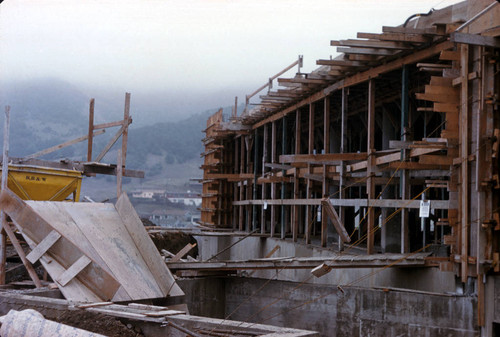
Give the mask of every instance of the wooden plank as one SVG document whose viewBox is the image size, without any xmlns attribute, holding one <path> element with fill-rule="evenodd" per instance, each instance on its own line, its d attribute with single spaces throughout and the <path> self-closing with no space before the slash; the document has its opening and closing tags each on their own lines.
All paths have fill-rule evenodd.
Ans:
<svg viewBox="0 0 500 337">
<path fill-rule="evenodd" d="M 459 94 L 459 91 L 451 86 L 442 86 L 430 85 L 426 85 L 425 88 L 425 93 L 428 94 L 432 94 L 445 95 L 453 97 L 454 96 L 458 98 Z"/>
<path fill-rule="evenodd" d="M 85 135 L 75 139 L 56 145 L 49 148 L 45 149 L 24 157 L 26 159 L 36 158 L 56 151 L 63 148 L 82 142 L 88 139 L 89 135 Z M 100 135 L 106 132 L 104 131 L 106 130 L 101 130 L 93 133 L 93 137 Z"/>
<path fill-rule="evenodd" d="M 421 100 L 444 103 L 452 103 L 456 102 L 460 95 L 456 94 L 449 95 L 441 94 L 437 94 L 419 93 L 415 93 L 415 95 L 416 99 Z"/>
<path fill-rule="evenodd" d="M 53 230 L 39 243 L 36 246 L 27 256 L 28 261 L 32 263 L 34 263 L 40 259 L 55 243 L 56 242 L 61 238 L 61 236 L 57 231 Z"/>
<path fill-rule="evenodd" d="M 118 200 L 115 207 L 128 232 L 134 241 L 137 248 L 148 267 L 165 296 L 181 296 L 185 294 L 176 283 L 172 275 L 164 263 L 158 251 L 151 240 L 139 217 L 130 201 L 125 193 L 123 193 Z"/>
<path fill-rule="evenodd" d="M 16 225 L 22 229 L 22 236 L 30 238 L 32 242 L 40 242 L 54 229 L 60 232 L 62 231 L 55 228 L 36 212 L 35 212 L 31 206 L 24 202 L 12 192 L 5 190 L 0 195 L 0 207 L 15 221 Z M 119 287 L 119 283 L 97 263 L 93 263 L 80 274 L 79 278 L 86 287 L 95 293 L 95 297 L 105 300 L 111 299 Z M 62 272 L 83 255 L 82 251 L 72 242 L 71 242 L 63 235 L 53 246 L 51 250 L 51 258 L 61 266 Z M 71 204 L 69 203 L 43 202 L 38 202 L 30 201 L 31 204 L 36 203 L 45 205 L 50 204 Z M 69 294 L 77 297 L 69 297 L 75 300 L 79 300 L 78 299 L 78 294 Z"/>
<path fill-rule="evenodd" d="M 419 158 L 419 163 L 426 164 L 448 165 L 452 165 L 453 163 L 453 158 L 447 156 L 437 155 L 421 155 Z"/>
<path fill-rule="evenodd" d="M 431 76 L 430 85 L 433 86 L 451 86 L 452 84 L 452 79 L 439 76 Z M 443 50 L 442 54 L 444 52 Z"/>
<path fill-rule="evenodd" d="M 135 242 L 124 225 L 120 215 L 112 204 L 96 203 L 58 203 L 58 207 L 61 213 L 65 212 L 71 216 L 77 225 L 91 243 L 95 249 L 105 262 L 117 280 L 132 299 L 158 298 L 164 295 L 142 256 L 138 250 Z"/>
<path fill-rule="evenodd" d="M 413 34 L 391 33 L 385 33 L 381 34 L 369 33 L 357 32 L 357 38 L 373 39 L 377 40 L 386 41 L 412 42 L 419 43 L 426 43 L 432 40 L 429 37 L 417 34 Z"/>
<path fill-rule="evenodd" d="M 436 27 L 430 28 L 419 28 L 405 27 L 399 26 L 395 27 L 389 26 L 383 26 L 382 28 L 382 32 L 385 33 L 397 33 L 408 34 L 412 34 L 427 35 L 425 34 L 433 35 L 437 34 L 437 32 Z"/>
<path fill-rule="evenodd" d="M 25 255 L 24 251 L 15 234 L 7 222 L 3 227 L 3 229 L 7 234 L 18 255 L 20 258 L 28 273 L 37 288 L 41 288 L 42 284 L 36 272 L 31 264 L 27 259 Z"/>
<path fill-rule="evenodd" d="M 94 130 L 100 129 L 104 129 L 119 126 L 123 126 L 124 124 L 124 120 L 121 120 L 117 121 L 111 122 L 99 124 L 94 125 Z M 132 122 L 129 116 L 129 124 Z"/>
<path fill-rule="evenodd" d="M 97 157 L 95 160 L 95 162 L 100 162 L 107 153 L 116 142 L 120 136 L 121 136 L 125 129 L 125 126 L 122 125 L 122 126 L 117 132 L 111 139 L 101 152 Z"/>
<path fill-rule="evenodd" d="M 193 244 L 189 243 L 181 249 L 177 254 L 175 254 L 170 261 L 173 262 L 179 261 L 183 257 L 198 244 Z"/>
<path fill-rule="evenodd" d="M 348 47 L 337 47 L 337 52 L 341 53 L 350 54 L 372 55 L 383 56 L 390 56 L 396 54 L 398 51 L 386 49 L 363 48 L 352 47 L 346 48 Z"/>
<path fill-rule="evenodd" d="M 339 40 L 341 41 L 332 40 L 330 43 L 331 46 L 344 46 L 353 47 L 374 48 L 392 49 L 401 50 L 412 49 L 412 46 L 408 44 L 400 42 L 385 41 L 369 40 L 363 40 L 350 39 L 346 40 Z"/>
<path fill-rule="evenodd" d="M 347 161 L 354 160 L 363 160 L 367 159 L 367 155 L 366 151 L 361 153 L 340 153 L 318 154 L 286 155 L 279 155 L 279 163 L 306 163 L 313 162 L 338 161 L 343 160 Z"/>
<path fill-rule="evenodd" d="M 83 255 L 81 257 L 63 273 L 56 279 L 56 283 L 57 282 L 63 286 L 64 286 L 74 278 L 85 268 L 91 263 L 91 261 L 87 256 Z"/>
<path fill-rule="evenodd" d="M 459 110 L 459 104 L 455 103 L 437 103 L 437 102 L 433 104 L 433 108 L 435 112 L 443 112 L 445 113 L 450 112 L 458 114 Z"/>
<path fill-rule="evenodd" d="M 96 295 L 90 288 L 85 285 L 76 277 L 73 281 L 69 283 L 65 286 L 58 285 L 59 289 L 65 298 L 80 302 L 93 302 L 93 303 L 102 301 L 103 299 Z M 52 276 L 56 279 L 56 275 L 61 275 L 66 269 L 56 260 L 48 253 L 40 258 L 40 262 L 45 270 Z M 30 247 L 34 247 L 37 244 L 27 236 L 23 234 L 23 236 Z"/>
<path fill-rule="evenodd" d="M 456 51 L 452 51 L 446 50 L 448 51 L 441 51 L 439 59 L 442 60 L 455 61 L 459 61 L 460 59 L 460 53 Z"/>
<path fill-rule="evenodd" d="M 144 315 L 148 316 L 149 317 L 163 317 L 177 315 L 182 315 L 186 314 L 186 311 L 172 310 L 163 310 L 159 311 L 153 311 L 144 313 Z"/>
<path fill-rule="evenodd" d="M 495 37 L 483 36 L 475 34 L 470 34 L 454 32 L 450 36 L 450 41 L 458 43 L 468 44 L 472 45 L 485 46 L 496 48 L 500 48 L 500 38 Z"/>
</svg>

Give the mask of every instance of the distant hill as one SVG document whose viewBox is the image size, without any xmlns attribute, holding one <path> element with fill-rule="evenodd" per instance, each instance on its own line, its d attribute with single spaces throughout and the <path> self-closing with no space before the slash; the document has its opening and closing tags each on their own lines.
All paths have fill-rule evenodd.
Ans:
<svg viewBox="0 0 500 337">
<path fill-rule="evenodd" d="M 3 106 L 7 104 L 11 105 L 11 125 L 10 156 L 21 157 L 86 134 L 88 127 L 88 109 L 90 97 L 77 87 L 55 79 L 44 79 L 35 81 L 4 84 L 0 96 L 1 111 L 0 116 L 0 134 L 3 138 Z M 204 151 L 201 141 L 208 116 L 216 111 L 216 108 L 173 122 L 165 121 L 166 117 L 158 113 L 154 125 L 144 126 L 137 126 L 137 120 L 141 118 L 141 105 L 130 111 L 135 122 L 130 125 L 127 156 L 127 168 L 145 170 L 147 177 L 153 177 L 165 171 L 169 165 L 189 164 L 198 167 L 200 162 L 200 153 Z M 96 102 L 96 123 L 113 121 L 121 118 L 123 106 L 112 106 L 102 99 Z M 65 158 L 84 160 L 88 146 L 84 142 L 42 157 L 51 160 Z M 94 145 L 96 156 L 116 131 L 116 128 L 107 130 L 105 134 L 95 138 Z M 116 163 L 116 149 L 122 142 L 118 142 L 103 161 L 111 163 Z M 156 107 L 157 111 L 167 110 L 169 107 Z"/>
</svg>

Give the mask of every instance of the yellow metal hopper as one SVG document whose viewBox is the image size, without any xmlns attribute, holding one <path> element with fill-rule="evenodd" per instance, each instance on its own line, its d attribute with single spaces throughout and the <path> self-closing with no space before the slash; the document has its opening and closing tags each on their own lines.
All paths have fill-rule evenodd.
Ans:
<svg viewBox="0 0 500 337">
<path fill-rule="evenodd" d="M 61 201 L 65 200 L 72 194 L 71 200 L 75 201 L 79 201 L 82 178 L 82 172 L 73 170 L 60 169 L 36 166 L 22 165 L 13 165 L 9 165 L 8 180 L 8 188 L 24 200 L 57 201 Z"/>
</svg>

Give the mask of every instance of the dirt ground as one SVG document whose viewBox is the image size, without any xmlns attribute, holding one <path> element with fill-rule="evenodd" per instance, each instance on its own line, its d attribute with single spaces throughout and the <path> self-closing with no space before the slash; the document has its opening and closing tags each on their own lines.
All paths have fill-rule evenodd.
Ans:
<svg viewBox="0 0 500 337">
<path fill-rule="evenodd" d="M 144 335 L 130 324 L 125 324 L 113 317 L 95 313 L 83 311 L 68 311 L 56 318 L 56 321 L 71 326 L 107 336 L 112 337 L 143 337 Z"/>
</svg>

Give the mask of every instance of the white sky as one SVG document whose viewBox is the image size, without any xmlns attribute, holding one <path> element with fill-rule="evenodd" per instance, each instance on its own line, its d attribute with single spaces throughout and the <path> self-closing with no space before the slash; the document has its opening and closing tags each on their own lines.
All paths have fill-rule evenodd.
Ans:
<svg viewBox="0 0 500 337">
<path fill-rule="evenodd" d="M 383 25 L 400 25 L 412 14 L 426 12 L 431 8 L 441 8 L 460 1 L 452 0 L 308 0 L 124 0 L 5 0 L 0 6 L 0 76 L 4 79 L 28 80 L 39 77 L 52 77 L 97 90 L 106 88 L 115 91 L 161 92 L 176 92 L 189 98 L 199 93 L 216 92 L 225 96 L 220 105 L 232 105 L 237 94 L 242 102 L 244 96 L 266 82 L 268 78 L 295 60 L 300 53 L 304 55 L 305 71 L 316 69 L 315 60 L 335 55 L 335 48 L 328 45 L 331 39 L 356 38 L 356 32 L 380 32 Z"/>
</svg>

